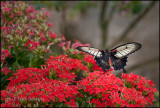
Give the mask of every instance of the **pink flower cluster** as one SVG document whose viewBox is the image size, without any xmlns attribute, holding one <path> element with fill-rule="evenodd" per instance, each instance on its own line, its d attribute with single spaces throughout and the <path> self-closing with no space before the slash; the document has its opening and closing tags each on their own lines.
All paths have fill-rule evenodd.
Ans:
<svg viewBox="0 0 160 108">
<path fill-rule="evenodd" d="M 16 59 L 17 61 L 21 59 L 21 60 L 24 58 L 17 58 L 22 56 L 22 53 L 27 56 L 28 52 L 37 55 L 41 56 L 42 59 L 46 53 L 47 55 L 50 51 L 49 46 L 53 43 L 52 45 L 60 42 L 64 40 L 64 36 L 55 33 L 50 30 L 53 26 L 51 23 L 47 22 L 47 20 L 50 14 L 46 11 L 44 9 L 37 11 L 35 10 L 33 6 L 29 6 L 26 2 L 18 1 L 2 1 L 1 4 L 1 23 L 2 21 L 1 28 L 1 41 L 3 45 L 2 44 L 1 51 L 2 49 L 1 56 L 2 54 L 1 59 L 4 64 L 3 66 L 5 66 L 9 64 L 10 63 L 6 62 L 6 58 L 10 57 L 8 58 Z M 2 67 L 3 69 L 6 67 Z M 23 53 L 27 52 L 26 53 L 26 54 Z M 16 56 L 14 55 L 17 54 Z"/>
<path fill-rule="evenodd" d="M 60 45 L 58 46 L 62 47 L 63 50 L 69 55 L 74 55 L 80 53 L 81 53 L 83 52 L 78 52 L 80 51 L 76 50 L 76 47 L 81 46 L 90 46 L 90 44 L 83 44 L 78 41 L 78 40 L 74 40 L 76 41 L 71 45 L 71 41 L 67 41 L 67 42 L 64 41 L 58 44 Z M 65 38 L 64 39 L 65 41 Z"/>
</svg>

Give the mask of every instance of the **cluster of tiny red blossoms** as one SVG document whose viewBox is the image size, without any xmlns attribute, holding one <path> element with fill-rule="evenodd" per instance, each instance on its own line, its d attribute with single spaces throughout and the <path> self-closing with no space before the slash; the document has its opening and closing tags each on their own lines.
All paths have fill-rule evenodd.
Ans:
<svg viewBox="0 0 160 108">
<path fill-rule="evenodd" d="M 7 87 L 6 90 L 2 90 L 1 93 L 2 98 L 1 99 L 6 103 L 2 103 L 2 107 L 12 106 L 17 107 L 24 106 L 29 107 L 33 107 L 44 106 L 49 105 L 49 102 L 51 102 L 56 105 L 58 105 L 55 103 L 64 103 L 64 107 L 66 105 L 72 106 L 76 106 L 75 97 L 78 93 L 78 87 L 70 84 L 74 81 L 74 80 L 76 76 L 75 73 L 77 73 L 81 70 L 85 72 L 88 72 L 88 68 L 82 65 L 81 60 L 76 59 L 72 59 L 68 57 L 65 55 L 55 56 L 50 56 L 49 60 L 48 58 L 45 66 L 43 64 L 41 69 L 35 68 L 29 67 L 31 68 L 25 68 L 17 70 L 17 73 L 12 74 L 14 76 L 9 78 L 10 82 Z"/>
<path fill-rule="evenodd" d="M 151 106 L 154 100 L 154 93 L 157 92 L 155 88 L 152 87 L 154 86 L 153 81 L 147 80 L 143 77 L 136 75 L 132 74 L 123 74 L 121 79 L 115 76 L 110 72 L 105 73 L 101 70 L 88 73 L 88 67 L 84 66 L 81 60 L 76 59 L 72 59 L 65 55 L 61 55 L 56 57 L 52 56 L 47 60 L 46 65 L 43 65 L 41 69 L 33 68 L 26 68 L 18 70 L 13 76 L 9 78 L 10 82 L 7 88 L 1 91 L 1 99 L 5 102 L 0 105 L 4 107 L 9 106 L 14 106 L 18 107 L 23 106 L 30 107 L 47 106 L 60 106 L 60 104 L 64 106 L 74 106 L 74 107 L 78 105 L 78 99 L 87 97 L 85 96 L 91 97 L 84 101 L 94 107 L 104 107 L 108 106 L 113 107 L 140 107 Z M 80 70 L 86 72 L 87 77 L 79 81 L 76 81 L 78 85 L 72 85 L 71 82 L 73 82 L 76 76 L 76 73 L 80 72 Z M 90 62 L 94 62 L 95 61 L 91 58 L 87 60 Z"/>
<path fill-rule="evenodd" d="M 59 80 L 68 81 L 69 81 L 69 82 L 74 80 L 76 76 L 79 72 L 80 70 L 86 73 L 87 75 L 88 71 L 88 68 L 81 63 L 81 60 L 75 59 L 70 58 L 65 55 L 61 55 L 59 56 L 55 56 L 57 57 L 51 56 L 50 55 L 50 59 L 47 59 L 47 61 L 48 69 L 52 71 L 49 71 L 49 72 L 52 76 L 56 75 Z"/>
<path fill-rule="evenodd" d="M 96 107 L 107 107 L 105 106 L 112 107 L 140 107 L 151 106 L 153 101 L 155 100 L 154 95 L 154 94 L 156 91 L 156 89 L 151 87 L 153 87 L 153 82 L 149 80 L 147 80 L 143 77 L 137 75 L 132 74 L 134 73 L 128 74 L 124 74 L 122 75 L 122 79 L 119 78 L 110 73 L 107 75 L 100 71 L 95 71 L 92 73 L 90 73 L 88 77 L 84 79 L 78 84 L 80 89 L 81 88 L 84 91 L 83 94 L 89 94 L 93 97 L 87 100 L 86 103 L 87 101 L 90 105 L 91 103 Z M 131 87 L 127 87 L 130 86 L 134 83 L 134 87 L 130 88 Z M 128 86 L 126 86 L 126 84 L 129 80 L 130 84 L 128 84 Z M 139 79 L 133 79 L 135 78 L 136 75 L 137 77 Z M 144 88 L 144 90 L 140 90 L 140 88 Z M 133 76 L 134 78 L 133 78 L 129 76 Z M 142 79 L 143 81 L 141 82 L 140 80 Z M 147 92 L 146 90 L 147 87 Z"/>
<path fill-rule="evenodd" d="M 72 106 L 76 106 L 75 103 L 77 103 L 73 100 L 78 92 L 77 87 L 72 85 L 68 85 L 68 84 L 69 83 L 60 81 L 58 80 L 46 79 L 44 80 L 35 82 L 28 84 L 21 84 L 7 87 L 7 89 L 2 91 L 1 92 L 1 99 L 6 102 L 4 103 L 3 104 L 2 102 L 1 107 L 18 107 L 22 106 L 31 107 L 42 107 L 50 104 L 49 103 L 49 102 L 58 103 L 62 103 L 67 106 L 68 105 Z M 74 102 L 71 102 L 72 101 Z"/>
</svg>

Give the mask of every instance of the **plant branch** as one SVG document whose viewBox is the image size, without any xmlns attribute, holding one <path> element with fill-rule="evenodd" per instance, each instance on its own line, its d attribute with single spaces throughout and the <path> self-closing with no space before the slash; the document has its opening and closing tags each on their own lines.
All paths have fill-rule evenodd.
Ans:
<svg viewBox="0 0 160 108">
<path fill-rule="evenodd" d="M 108 22 L 109 23 L 110 23 L 113 17 L 114 11 L 115 11 L 117 7 L 114 5 L 111 7 L 111 9 L 107 18 Z"/>
<path fill-rule="evenodd" d="M 101 43 L 102 43 L 101 48 L 105 48 L 104 47 L 106 43 L 106 40 L 108 35 L 107 26 L 108 26 L 108 22 L 109 21 L 105 20 L 105 14 L 107 9 L 106 9 L 108 5 L 108 1 L 103 1 L 101 5 L 100 17 L 99 22 L 102 33 L 102 37 L 101 40 L 102 38 Z"/>
<path fill-rule="evenodd" d="M 152 1 L 146 9 L 145 7 L 145 9 L 141 14 L 140 13 L 138 17 L 134 19 L 124 32 L 122 34 L 119 38 L 119 39 L 114 42 L 109 48 L 110 48 L 116 45 L 127 37 L 129 32 L 133 29 L 140 20 L 148 13 L 151 8 L 155 5 L 156 1 Z"/>
</svg>

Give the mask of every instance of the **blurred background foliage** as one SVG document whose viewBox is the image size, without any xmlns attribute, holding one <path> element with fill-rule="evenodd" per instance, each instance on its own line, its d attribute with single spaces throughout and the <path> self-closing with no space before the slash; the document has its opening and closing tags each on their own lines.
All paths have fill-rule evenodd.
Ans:
<svg viewBox="0 0 160 108">
<path fill-rule="evenodd" d="M 145 24 L 144 20 L 148 18 L 146 18 L 147 14 L 151 14 L 154 10 L 156 16 L 156 12 L 160 12 L 154 8 L 160 2 L 156 1 L 73 1 L 32 1 L 27 3 L 34 5 L 35 9 L 39 10 L 41 8 L 47 8 L 53 15 L 50 20 L 53 21 L 53 25 L 55 25 L 53 30 L 60 33 L 64 34 L 67 40 L 72 40 L 77 39 L 84 43 L 88 43 L 92 45 L 91 46 L 105 50 L 103 49 L 109 48 L 109 49 L 126 42 L 135 41 L 139 42 L 143 45 L 141 51 L 137 52 L 137 56 L 129 58 L 129 65 L 127 70 L 134 73 L 134 71 L 143 76 L 145 76 L 152 80 L 156 85 L 156 86 L 159 91 L 159 69 L 157 65 L 159 64 L 159 46 L 158 37 L 159 31 L 159 26 L 154 24 L 158 24 L 158 22 L 153 22 L 160 18 L 152 16 L 152 20 L 146 20 L 150 22 Z M 118 29 L 119 30 L 115 29 L 117 25 L 112 22 L 116 22 L 115 19 L 121 24 Z M 141 24 L 142 25 L 140 31 L 136 30 L 140 28 L 136 27 Z M 121 72 L 116 74 L 120 77 Z M 142 35 L 144 36 L 134 36 L 138 34 Z M 112 36 L 116 34 L 117 32 L 118 36 Z M 149 23 L 151 25 L 145 25 Z M 144 27 L 149 27 L 149 29 Z M 114 31 L 113 33 L 110 31 Z M 98 34 L 98 36 L 94 35 Z M 153 7 L 154 9 L 152 12 Z M 120 29 L 125 28 L 122 30 Z M 153 19 L 156 18 L 156 20 Z M 132 37 L 129 36 L 132 35 Z"/>
</svg>

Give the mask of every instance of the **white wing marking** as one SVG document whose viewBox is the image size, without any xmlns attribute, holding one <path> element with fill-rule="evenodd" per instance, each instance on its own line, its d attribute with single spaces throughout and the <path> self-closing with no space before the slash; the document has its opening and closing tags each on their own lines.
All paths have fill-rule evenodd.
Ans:
<svg viewBox="0 0 160 108">
<path fill-rule="evenodd" d="M 116 50 L 117 50 L 117 53 L 115 55 L 116 57 L 121 58 L 128 55 L 129 54 L 133 52 L 134 52 L 134 51 L 136 48 L 136 44 L 126 44 L 126 45 L 118 47 Z"/>
<path fill-rule="evenodd" d="M 102 56 L 102 54 L 99 50 L 99 49 L 92 48 L 88 47 L 85 47 L 81 46 L 83 47 L 78 47 L 78 50 L 82 51 L 94 56 L 98 57 L 98 58 Z"/>
</svg>

